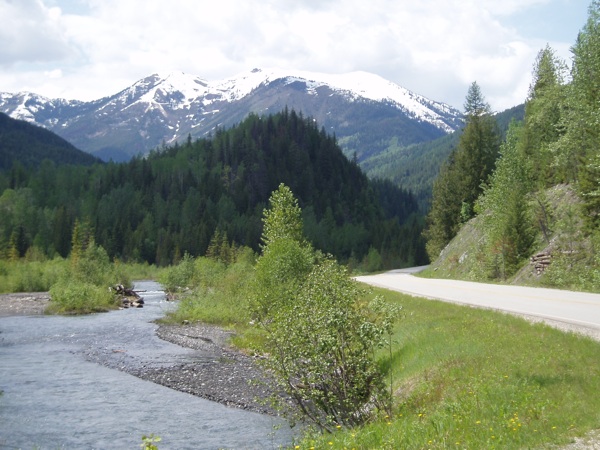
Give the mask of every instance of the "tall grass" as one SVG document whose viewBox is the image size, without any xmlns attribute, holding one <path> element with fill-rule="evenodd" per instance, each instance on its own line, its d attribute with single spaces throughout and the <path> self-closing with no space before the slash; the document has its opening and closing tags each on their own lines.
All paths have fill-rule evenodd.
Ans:
<svg viewBox="0 0 600 450">
<path fill-rule="evenodd" d="M 193 289 L 191 294 L 183 296 L 179 303 L 177 310 L 168 314 L 165 321 L 178 322 L 184 321 L 209 323 L 227 327 L 242 326 L 250 320 L 248 309 L 248 294 L 253 277 L 254 267 L 248 259 L 242 259 L 228 266 L 220 262 L 207 258 L 197 258 L 194 263 L 193 270 L 188 280 Z M 181 275 L 166 275 L 169 280 L 179 279 Z M 183 272 L 190 268 L 184 267 Z"/>
<path fill-rule="evenodd" d="M 10 261 L 0 260 L 0 293 L 27 292 L 47 292 L 53 284 L 57 282 L 61 275 L 66 269 L 68 265 L 67 261 L 61 258 L 57 258 L 52 260 L 38 261 L 30 261 L 24 260 L 8 262 Z"/>
<path fill-rule="evenodd" d="M 397 449 L 495 448 L 502 449 L 541 448 L 552 444 L 564 444 L 574 437 L 600 427 L 600 343 L 578 335 L 565 333 L 542 324 L 532 324 L 522 319 L 496 312 L 414 298 L 381 290 L 388 301 L 401 304 L 406 316 L 398 323 L 392 338 L 391 353 L 380 354 L 381 365 L 391 381 L 396 403 L 394 414 L 359 429 L 343 430 L 332 435 L 316 435 L 307 437 L 299 443 L 300 448 L 383 448 Z"/>
<path fill-rule="evenodd" d="M 0 260 L 0 293 L 49 291 L 51 299 L 46 312 L 62 314 L 81 314 L 104 311 L 116 308 L 118 304 L 113 294 L 109 293 L 109 287 L 116 284 L 130 285 L 132 279 L 144 279 L 155 278 L 159 272 L 156 267 L 145 264 L 124 264 L 117 261 L 111 262 L 103 248 L 92 244 L 78 260 L 57 258 L 53 260 L 30 260 L 8 261 Z"/>
</svg>

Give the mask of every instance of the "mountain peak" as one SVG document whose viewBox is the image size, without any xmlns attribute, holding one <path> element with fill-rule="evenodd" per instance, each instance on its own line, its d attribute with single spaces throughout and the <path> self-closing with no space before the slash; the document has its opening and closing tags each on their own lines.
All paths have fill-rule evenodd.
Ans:
<svg viewBox="0 0 600 450">
<path fill-rule="evenodd" d="M 273 68 L 255 68 L 229 78 L 211 81 L 179 71 L 158 72 L 141 79 L 117 94 L 90 102 L 51 100 L 33 94 L 29 97 L 19 94 L 0 94 L 0 111 L 42 125 L 69 140 L 78 147 L 107 159 L 122 160 L 124 155 L 144 154 L 163 143 L 173 143 L 189 136 L 202 137 L 211 133 L 217 128 L 228 127 L 243 120 L 249 113 L 268 114 L 290 108 L 312 117 L 329 132 L 336 133 L 346 152 L 356 152 L 360 156 L 379 151 L 395 135 L 398 145 L 407 145 L 435 138 L 455 130 L 462 125 L 462 113 L 444 104 L 429 100 L 377 75 L 363 71 L 335 74 Z M 364 140 L 367 135 L 373 142 Z"/>
</svg>

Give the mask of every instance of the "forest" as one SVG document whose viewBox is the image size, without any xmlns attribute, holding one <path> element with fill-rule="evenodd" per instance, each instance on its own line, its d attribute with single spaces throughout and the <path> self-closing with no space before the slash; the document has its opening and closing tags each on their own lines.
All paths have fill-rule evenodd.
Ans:
<svg viewBox="0 0 600 450">
<path fill-rule="evenodd" d="M 442 167 L 433 187 L 433 195 L 425 232 L 428 254 L 433 261 L 442 254 L 446 246 L 471 219 L 478 218 L 482 235 L 479 243 L 477 279 L 506 279 L 516 273 L 536 250 L 543 249 L 563 277 L 568 273 L 577 273 L 582 277 L 600 281 L 600 163 L 600 2 L 594 1 L 590 6 L 588 19 L 571 50 L 573 55 L 571 69 L 548 45 L 538 53 L 522 121 L 513 121 L 509 126 L 506 138 L 502 139 L 489 107 L 477 83 L 471 85 L 465 101 L 466 125 L 456 147 Z M 569 210 L 565 218 L 557 220 L 557 205 L 550 195 L 559 185 L 575 192 L 575 197 L 567 206 Z"/>
<path fill-rule="evenodd" d="M 31 124 L 23 120 L 16 120 L 0 112 L 0 171 L 10 169 L 16 161 L 28 167 L 37 167 L 46 158 L 60 164 L 74 164 L 89 165 L 100 162 L 96 157 L 81 151 L 65 140 L 47 129 Z"/>
<path fill-rule="evenodd" d="M 421 234 L 424 222 L 413 195 L 388 181 L 369 180 L 356 163 L 345 158 L 334 136 L 328 135 L 311 119 L 288 109 L 270 116 L 252 115 L 230 129 L 219 129 L 210 137 L 158 149 L 145 157 L 137 157 L 126 163 L 98 163 L 93 165 L 57 164 L 47 159 L 34 166 L 15 162 L 10 169 L 0 172 L 0 253 L 4 259 L 22 258 L 29 254 L 66 257 L 71 252 L 73 230 L 93 236 L 95 243 L 105 249 L 110 258 L 130 262 L 143 262 L 164 266 L 177 262 L 187 253 L 193 256 L 204 255 L 215 235 L 233 245 L 246 246 L 258 251 L 262 229 L 261 215 L 271 193 L 281 182 L 290 187 L 302 208 L 306 236 L 315 247 L 347 263 L 358 264 L 368 260 L 372 268 L 397 267 L 425 263 L 427 259 Z"/>
</svg>

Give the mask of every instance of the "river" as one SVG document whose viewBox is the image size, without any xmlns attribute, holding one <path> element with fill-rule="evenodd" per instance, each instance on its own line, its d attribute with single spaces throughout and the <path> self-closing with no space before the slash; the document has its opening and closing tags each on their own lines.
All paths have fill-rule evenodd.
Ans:
<svg viewBox="0 0 600 450">
<path fill-rule="evenodd" d="M 290 445 L 292 441 L 292 431 L 282 419 L 229 407 L 145 381 L 117 369 L 120 364 L 160 365 L 192 360 L 200 356 L 194 352 L 156 338 L 154 320 L 162 316 L 173 303 L 167 303 L 158 283 L 145 281 L 136 283 L 135 289 L 144 290 L 145 307 L 84 316 L 21 316 L 0 318 L 0 410 L 0 449 L 139 449 L 144 434 L 160 436 L 159 449 L 267 449 Z"/>
</svg>

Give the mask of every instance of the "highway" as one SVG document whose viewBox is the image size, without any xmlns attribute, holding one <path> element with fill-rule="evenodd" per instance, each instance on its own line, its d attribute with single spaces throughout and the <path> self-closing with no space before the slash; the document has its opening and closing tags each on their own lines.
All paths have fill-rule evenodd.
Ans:
<svg viewBox="0 0 600 450">
<path fill-rule="evenodd" d="M 415 296 L 498 310 L 506 312 L 540 319 L 552 325 L 563 324 L 562 328 L 575 327 L 573 331 L 583 331 L 594 337 L 600 337 L 600 294 L 587 293 L 553 289 L 479 283 L 454 280 L 421 278 L 411 275 L 423 267 L 395 270 L 376 275 L 355 277 L 359 281 L 370 285 L 406 293 Z"/>
</svg>

